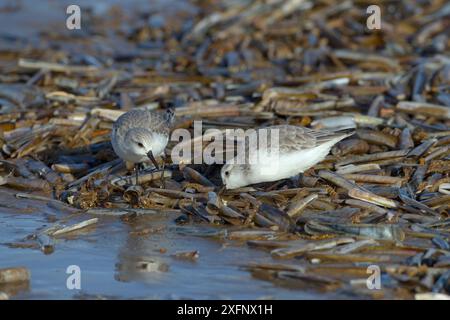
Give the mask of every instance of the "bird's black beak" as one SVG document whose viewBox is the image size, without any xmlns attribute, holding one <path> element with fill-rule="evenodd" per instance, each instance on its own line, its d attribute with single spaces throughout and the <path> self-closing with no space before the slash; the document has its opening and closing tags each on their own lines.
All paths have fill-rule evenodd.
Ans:
<svg viewBox="0 0 450 320">
<path fill-rule="evenodd" d="M 153 154 L 152 151 L 149 151 L 147 154 L 148 158 L 151 160 L 155 167 L 159 170 L 159 166 L 155 159 Z"/>
</svg>

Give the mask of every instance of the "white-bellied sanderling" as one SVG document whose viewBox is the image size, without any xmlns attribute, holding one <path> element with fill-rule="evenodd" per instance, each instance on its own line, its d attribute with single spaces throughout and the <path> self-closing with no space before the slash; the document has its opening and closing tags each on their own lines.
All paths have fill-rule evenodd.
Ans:
<svg viewBox="0 0 450 320">
<path fill-rule="evenodd" d="M 138 181 L 138 171 L 141 164 L 150 160 L 158 170 L 159 168 L 158 164 L 155 158 L 163 154 L 168 142 L 174 118 L 174 114 L 172 110 L 168 110 L 165 112 L 154 111 L 142 109 L 133 109 L 120 116 L 113 125 L 111 136 L 111 140 L 114 151 L 120 158 L 135 165 L 136 175 L 136 185 Z"/>
<path fill-rule="evenodd" d="M 341 140 L 353 134 L 349 133 L 316 130 L 292 125 L 278 125 L 255 130 L 259 140 L 261 130 L 265 130 L 268 142 L 262 145 L 253 143 L 247 137 L 245 140 L 245 161 L 240 163 L 237 161 L 237 157 L 230 160 L 222 167 L 221 172 L 222 181 L 227 189 L 233 189 L 257 183 L 275 181 L 292 177 L 305 171 L 324 159 L 329 152 L 332 146 Z M 271 139 L 272 135 L 277 138 L 275 140 Z"/>
</svg>

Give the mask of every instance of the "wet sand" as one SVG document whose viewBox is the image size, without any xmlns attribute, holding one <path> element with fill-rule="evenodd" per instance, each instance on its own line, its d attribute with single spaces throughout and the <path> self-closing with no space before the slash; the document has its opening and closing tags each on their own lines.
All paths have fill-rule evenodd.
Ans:
<svg viewBox="0 0 450 320">
<path fill-rule="evenodd" d="M 210 234 L 223 234 L 228 228 L 203 226 L 197 224 L 180 226 L 175 224 L 176 214 L 162 214 L 149 217 L 140 217 L 131 223 L 126 223 L 115 217 L 101 218 L 97 225 L 65 238 L 57 239 L 55 250 L 52 254 L 46 255 L 37 248 L 10 248 L 8 244 L 21 241 L 38 230 L 51 224 L 51 218 L 69 214 L 51 208 L 41 201 L 23 200 L 17 201 L 14 195 L 17 191 L 0 188 L 0 258 L 0 268 L 15 266 L 25 266 L 31 271 L 31 281 L 29 285 L 17 285 L 0 286 L 0 290 L 11 294 L 16 299 L 95 299 L 99 298 L 168 299 L 275 299 L 326 298 L 318 293 L 311 293 L 277 287 L 270 283 L 252 278 L 250 274 L 239 266 L 244 257 L 246 262 L 269 263 L 272 259 L 266 253 L 243 246 L 236 242 L 210 238 Z M 81 270 L 81 290 L 69 290 L 66 286 L 68 275 L 65 270 L 71 265 L 78 265 Z M 199 257 L 196 261 L 184 260 L 174 257 L 174 253 L 199 250 Z M 142 262 L 148 263 L 146 270 L 140 267 Z M 134 234 L 144 229 L 144 235 Z"/>
</svg>

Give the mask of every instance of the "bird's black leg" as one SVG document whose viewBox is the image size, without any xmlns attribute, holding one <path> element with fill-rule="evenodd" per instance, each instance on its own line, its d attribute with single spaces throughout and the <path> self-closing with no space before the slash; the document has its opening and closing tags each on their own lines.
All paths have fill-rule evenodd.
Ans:
<svg viewBox="0 0 450 320">
<path fill-rule="evenodd" d="M 143 163 L 138 163 L 136 164 L 135 165 L 135 173 L 136 181 L 135 185 L 138 185 L 139 183 L 139 171 L 142 171 L 144 168 Z"/>
<path fill-rule="evenodd" d="M 136 177 L 135 185 L 138 185 L 139 171 L 140 167 L 140 163 L 136 163 L 135 166 L 135 179 Z"/>
<path fill-rule="evenodd" d="M 165 176 L 164 174 L 166 159 L 164 154 L 162 157 L 163 162 L 162 164 L 162 168 L 161 175 L 162 173 L 161 180 L 162 188 L 165 189 Z"/>
</svg>

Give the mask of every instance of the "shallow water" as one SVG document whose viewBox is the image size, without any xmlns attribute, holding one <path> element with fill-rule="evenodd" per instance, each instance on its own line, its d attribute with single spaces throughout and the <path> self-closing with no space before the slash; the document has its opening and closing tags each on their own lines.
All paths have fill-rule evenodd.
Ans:
<svg viewBox="0 0 450 320">
<path fill-rule="evenodd" d="M 23 38 L 29 38 L 37 35 L 42 32 L 55 32 L 62 33 L 66 31 L 66 20 L 69 15 L 66 12 L 66 8 L 72 4 L 76 4 L 80 6 L 81 10 L 81 27 L 83 28 L 84 17 L 83 12 L 89 10 L 96 16 L 106 18 L 111 8 L 119 6 L 130 15 L 136 14 L 144 10 L 148 11 L 163 12 L 167 16 L 179 10 L 186 12 L 193 12 L 197 9 L 187 1 L 179 0 L 129 0 L 125 1 L 117 0 L 100 0 L 96 1 L 84 0 L 70 1 L 72 0 L 40 0 L 38 3 L 33 0 L 24 0 L 18 1 L 4 0 L 0 0 L 0 35 L 5 36 L 5 35 Z"/>
<path fill-rule="evenodd" d="M 4 291 L 11 294 L 17 299 L 125 298 L 160 299 L 275 299 L 324 298 L 316 294 L 276 287 L 269 282 L 253 279 L 248 271 L 241 269 L 241 264 L 253 262 L 274 262 L 267 253 L 249 248 L 244 244 L 206 237 L 203 235 L 223 233 L 227 228 L 216 228 L 201 224 L 176 225 L 174 219 L 179 215 L 175 213 L 141 217 L 129 223 L 114 217 L 102 217 L 95 227 L 87 228 L 81 233 L 57 240 L 54 253 L 46 255 L 37 248 L 10 248 L 7 243 L 18 242 L 42 228 L 51 224 L 48 219 L 66 217 L 68 212 L 59 212 L 40 201 L 19 199 L 14 198 L 17 191 L 0 188 L 0 268 L 18 266 L 25 266 L 31 271 L 31 280 L 29 286 L 18 286 L 0 287 L 0 291 Z M 69 265 L 78 265 L 81 271 L 81 290 L 71 290 L 67 288 L 66 282 L 69 275 L 66 271 Z M 177 252 L 199 250 L 199 258 L 195 261 L 183 260 L 172 255 Z M 150 227 L 152 232 L 145 235 L 135 235 L 133 231 L 145 229 Z M 69 225 L 75 221 L 89 218 L 85 213 L 80 216 L 70 220 Z M 148 266 L 146 270 L 140 268 L 140 262 L 146 262 Z"/>
</svg>

